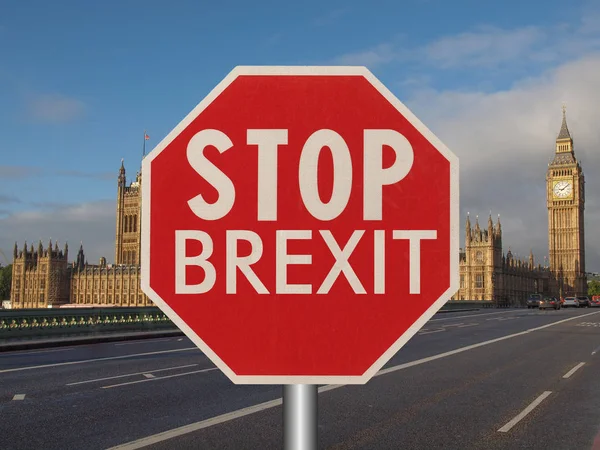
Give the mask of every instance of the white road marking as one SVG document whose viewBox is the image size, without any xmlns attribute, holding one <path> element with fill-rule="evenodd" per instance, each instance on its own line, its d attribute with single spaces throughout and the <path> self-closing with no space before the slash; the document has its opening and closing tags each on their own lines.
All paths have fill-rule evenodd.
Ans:
<svg viewBox="0 0 600 450">
<path fill-rule="evenodd" d="M 566 379 L 573 375 L 576 371 L 584 365 L 585 365 L 585 362 L 581 362 L 574 367 L 563 376 L 563 379 Z"/>
<path fill-rule="evenodd" d="M 170 378 L 206 372 L 217 370 L 219 368 L 213 367 L 215 368 L 211 368 L 179 374 L 170 375 L 162 377 L 154 377 L 136 381 L 117 384 L 116 385 L 104 386 L 101 388 L 106 389 L 135 384 L 152 381 L 156 381 Z"/>
<path fill-rule="evenodd" d="M 428 334 L 442 332 L 447 330 L 444 329 L 440 329 L 438 330 L 428 331 L 424 331 L 418 332 L 419 335 L 423 335 Z"/>
<path fill-rule="evenodd" d="M 477 323 L 471 323 L 473 324 L 468 324 L 459 326 L 459 328 L 474 326 L 480 325 Z"/>
<path fill-rule="evenodd" d="M 24 400 L 24 399 L 26 395 L 27 394 L 15 394 L 12 400 Z"/>
<path fill-rule="evenodd" d="M 126 374 L 114 376 L 88 380 L 70 383 L 66 384 L 66 386 L 70 386 L 75 385 L 95 382 L 127 377 L 139 375 L 145 375 L 146 374 L 172 370 L 196 366 L 199 364 L 189 364 L 191 365 L 178 366 L 159 369 L 141 372 Z"/>
<path fill-rule="evenodd" d="M 460 316 L 448 317 L 435 319 L 431 319 L 427 322 L 442 321 L 453 320 L 461 318 L 474 318 L 478 317 L 491 315 L 502 314 L 518 312 L 523 312 L 520 310 L 508 310 L 510 311 L 505 311 L 490 313 L 475 314 Z"/>
<path fill-rule="evenodd" d="M 150 379 L 155 378 L 155 376 L 153 374 L 149 373 L 144 373 L 143 375 L 145 378 Z"/>
<path fill-rule="evenodd" d="M 534 409 L 546 398 L 553 392 L 550 391 L 545 391 L 526 408 L 501 428 L 497 432 L 507 432 L 517 424 L 521 420 Z"/>
<path fill-rule="evenodd" d="M 600 349 L 600 347 L 596 348 L 591 354 L 591 355 L 595 355 Z"/>
<path fill-rule="evenodd" d="M 187 425 L 126 443 L 113 447 L 107 450 L 132 450 L 142 448 L 202 429 L 275 407 L 282 405 L 282 398 L 274 400 L 228 413 L 198 422 Z M 586 315 L 582 315 L 562 320 L 518 333 L 464 347 L 451 351 L 381 370 L 374 376 L 376 377 L 432 361 L 497 342 L 526 334 L 572 320 L 578 319 Z M 329 385 L 318 388 L 319 393 L 330 391 L 339 388 L 346 386 L 344 385 Z M 589 313 L 588 315 L 597 313 Z"/>
<path fill-rule="evenodd" d="M 140 340 L 132 342 L 118 343 L 114 345 L 116 346 L 133 345 L 137 344 L 152 343 L 158 342 L 169 341 L 173 339 L 171 338 L 164 338 L 160 339 L 156 339 Z"/>
<path fill-rule="evenodd" d="M 447 328 L 448 327 L 456 327 L 462 325 L 464 325 L 464 323 L 457 323 L 459 324 L 454 324 L 442 325 Z"/>
<path fill-rule="evenodd" d="M 59 363 L 49 364 L 34 366 L 29 366 L 7 369 L 0 370 L 0 374 L 3 373 L 15 372 L 20 371 L 37 369 L 70 365 L 87 363 L 128 358 L 140 356 L 152 355 L 194 350 L 199 351 L 198 347 L 191 347 L 187 348 L 142 353 L 125 355 L 92 359 L 86 360 L 82 360 Z"/>
<path fill-rule="evenodd" d="M 520 332 L 471 345 L 421 359 L 385 369 L 380 370 L 375 376 L 377 376 L 393 372 L 439 359 L 491 344 L 527 334 L 572 320 L 578 319 L 587 315 L 598 313 L 590 313 L 583 316 L 578 316 L 565 319 L 538 327 L 530 329 Z"/>
<path fill-rule="evenodd" d="M 8 352 L 7 351 L 6 356 L 14 356 L 25 355 L 43 353 L 57 352 L 73 350 L 73 346 L 68 348 L 52 349 L 21 352 Z"/>
<path fill-rule="evenodd" d="M 108 449 L 109 450 L 130 450 L 142 448 L 150 445 L 206 428 L 269 409 L 278 406 L 282 405 L 282 398 L 277 399 L 248 407 L 198 422 L 167 431 Z"/>
<path fill-rule="evenodd" d="M 182 338 L 176 340 L 179 342 L 183 340 L 183 338 Z"/>
</svg>

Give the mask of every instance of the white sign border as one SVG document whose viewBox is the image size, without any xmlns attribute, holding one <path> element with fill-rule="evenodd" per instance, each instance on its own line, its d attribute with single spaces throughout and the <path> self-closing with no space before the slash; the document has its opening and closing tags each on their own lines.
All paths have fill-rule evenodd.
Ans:
<svg viewBox="0 0 600 450">
<path fill-rule="evenodd" d="M 365 67 L 361 66 L 237 66 L 142 160 L 141 261 L 141 286 L 143 291 L 204 354 L 235 384 L 365 384 L 402 348 L 457 291 L 459 287 L 459 161 L 457 156 L 453 153 L 390 91 Z M 175 312 L 150 286 L 150 225 L 151 209 L 150 190 L 144 190 L 144 186 L 151 186 L 151 163 L 176 137 L 240 75 L 344 76 L 363 76 L 450 162 L 450 277 L 450 286 L 388 350 L 378 358 L 372 366 L 359 376 L 238 376 L 219 357 Z"/>
</svg>

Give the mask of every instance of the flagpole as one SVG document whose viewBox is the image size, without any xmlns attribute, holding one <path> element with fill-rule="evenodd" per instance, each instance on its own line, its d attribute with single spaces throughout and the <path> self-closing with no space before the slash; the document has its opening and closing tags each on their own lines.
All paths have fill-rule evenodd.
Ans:
<svg viewBox="0 0 600 450">
<path fill-rule="evenodd" d="M 144 130 L 143 147 L 143 155 L 142 160 L 145 156 L 146 148 L 145 142 L 146 144 L 146 139 L 147 133 L 146 135 L 146 130 Z"/>
</svg>

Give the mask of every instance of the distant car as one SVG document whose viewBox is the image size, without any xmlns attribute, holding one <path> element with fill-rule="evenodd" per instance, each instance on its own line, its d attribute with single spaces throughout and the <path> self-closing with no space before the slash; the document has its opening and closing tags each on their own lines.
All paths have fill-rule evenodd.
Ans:
<svg viewBox="0 0 600 450">
<path fill-rule="evenodd" d="M 542 295 L 540 294 L 530 294 L 526 302 L 528 309 L 533 308 L 539 307 L 540 300 L 542 299 Z"/>
<path fill-rule="evenodd" d="M 567 307 L 579 307 L 579 301 L 574 297 L 566 297 L 564 300 L 563 304 L 562 302 L 562 307 L 566 308 Z"/>
<path fill-rule="evenodd" d="M 591 299 L 589 303 L 589 307 L 600 307 L 600 298 L 597 298 L 595 297 Z"/>
<path fill-rule="evenodd" d="M 539 305 L 539 309 L 542 309 L 540 310 L 551 308 L 556 310 L 560 309 L 561 305 L 560 301 L 557 298 L 547 297 L 540 300 Z"/>
<path fill-rule="evenodd" d="M 588 307 L 590 306 L 590 302 L 589 297 L 585 296 L 580 296 L 576 298 L 579 302 L 579 306 L 582 307 Z"/>
</svg>

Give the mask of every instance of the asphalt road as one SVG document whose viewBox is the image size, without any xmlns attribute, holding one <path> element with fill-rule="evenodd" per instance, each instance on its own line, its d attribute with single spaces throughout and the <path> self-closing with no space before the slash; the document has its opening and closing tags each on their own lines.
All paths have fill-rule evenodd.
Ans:
<svg viewBox="0 0 600 450">
<path fill-rule="evenodd" d="M 438 314 L 365 386 L 320 386 L 319 403 L 319 447 L 325 449 L 593 449 L 600 449 L 600 308 L 556 311 L 512 310 Z M 282 449 L 282 427 L 281 386 L 235 386 L 185 337 L 177 337 L 5 353 L 0 354 L 0 447 L 4 449 L 165 449 Z"/>
</svg>

